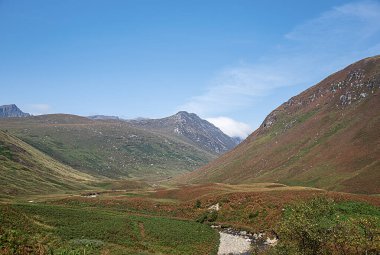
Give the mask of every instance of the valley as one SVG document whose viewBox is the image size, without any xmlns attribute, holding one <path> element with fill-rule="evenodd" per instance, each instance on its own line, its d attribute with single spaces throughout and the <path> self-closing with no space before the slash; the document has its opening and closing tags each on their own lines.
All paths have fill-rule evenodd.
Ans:
<svg viewBox="0 0 380 255">
<path fill-rule="evenodd" d="M 46 115 L 24 118 L 0 119 L 0 129 L 6 130 L 43 152 L 63 163 L 86 173 L 101 177 L 116 178 L 138 178 L 148 180 L 160 180 L 168 178 L 174 175 L 195 169 L 217 157 L 218 153 L 184 139 L 165 133 L 152 130 L 150 131 L 135 127 L 124 121 L 113 121 L 95 120 L 73 115 L 57 114 L 59 115 Z"/>
<path fill-rule="evenodd" d="M 166 118 L 125 120 L 115 116 L 98 115 L 89 117 L 65 114 L 28 115 L 15 106 L 2 106 L 0 124 L 0 254 L 53 254 L 62 255 L 115 254 L 167 255 L 250 254 L 274 255 L 287 254 L 377 254 L 380 250 L 380 175 L 379 117 L 380 57 L 376 56 L 359 61 L 336 73 L 284 103 L 267 116 L 260 127 L 238 145 L 237 138 L 226 135 L 218 128 L 195 114 L 182 111 Z"/>
<path fill-rule="evenodd" d="M 216 254 L 219 242 L 219 235 L 216 229 L 209 227 L 214 225 L 262 235 L 259 243 L 274 239 L 280 231 L 280 225 L 284 211 L 288 205 L 304 202 L 316 197 L 333 199 L 337 204 L 338 213 L 343 216 L 364 217 L 380 217 L 380 199 L 376 197 L 333 192 L 303 187 L 291 187 L 270 183 L 243 185 L 209 184 L 180 186 L 176 187 L 148 187 L 143 188 L 112 190 L 100 188 L 80 193 L 24 196 L 0 205 L 3 239 L 3 253 L 15 238 L 19 243 L 13 244 L 20 252 L 24 249 L 29 249 L 36 253 L 37 248 L 41 255 L 53 250 L 55 254 L 135 254 Z M 265 246 L 252 245 L 251 252 L 266 252 Z M 217 204 L 218 210 L 210 209 Z"/>
</svg>

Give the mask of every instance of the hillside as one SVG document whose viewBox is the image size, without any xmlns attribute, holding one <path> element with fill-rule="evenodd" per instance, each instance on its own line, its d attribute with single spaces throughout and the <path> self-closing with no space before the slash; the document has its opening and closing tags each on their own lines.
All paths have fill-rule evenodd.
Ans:
<svg viewBox="0 0 380 255">
<path fill-rule="evenodd" d="M 15 104 L 10 104 L 12 105 L 4 105 L 0 106 L 0 118 L 17 117 L 26 117 L 30 116 L 30 114 L 22 112 Z"/>
<path fill-rule="evenodd" d="M 189 113 L 185 111 L 181 111 L 176 114 L 162 119 L 147 119 L 129 120 L 128 122 L 134 126 L 140 128 L 174 136 L 185 141 L 210 152 L 214 154 L 222 154 L 233 148 L 238 144 L 237 140 L 226 135 L 218 128 L 209 122 L 200 118 L 200 117 L 193 113 Z"/>
<path fill-rule="evenodd" d="M 380 100 L 379 96 L 380 76 L 380 55 L 359 61 L 328 77 L 319 83 L 284 103 L 268 115 L 260 127 L 236 148 L 204 167 L 194 172 L 179 178 L 179 182 L 191 182 L 195 183 L 210 182 L 241 183 L 264 182 L 277 182 L 289 185 L 297 185 L 317 187 L 341 191 L 361 193 L 380 193 Z"/>
<path fill-rule="evenodd" d="M 0 131 L 0 196 L 1 198 L 25 194 L 41 194 L 51 192 L 76 190 L 89 188 L 86 183 L 95 179 L 87 174 L 82 173 L 60 163 L 6 132 Z"/>
<path fill-rule="evenodd" d="M 94 120 L 73 115 L 54 114 L 23 118 L 0 119 L 0 129 L 5 129 L 24 141 L 59 161 L 83 172 L 96 176 L 104 176 L 114 178 L 121 178 L 126 177 L 150 180 L 159 180 L 168 178 L 176 174 L 196 169 L 217 157 L 209 152 L 175 137 L 136 128 L 124 121 L 110 120 Z"/>
</svg>

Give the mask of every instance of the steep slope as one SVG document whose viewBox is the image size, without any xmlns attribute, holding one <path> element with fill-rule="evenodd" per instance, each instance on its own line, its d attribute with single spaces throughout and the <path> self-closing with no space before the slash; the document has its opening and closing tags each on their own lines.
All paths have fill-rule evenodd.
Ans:
<svg viewBox="0 0 380 255">
<path fill-rule="evenodd" d="M 218 128 L 209 122 L 200 118 L 200 117 L 193 113 L 189 113 L 184 111 L 181 111 L 172 116 L 160 119 L 151 119 L 129 120 L 128 122 L 136 127 L 154 131 L 178 137 L 178 138 L 195 145 L 214 154 L 222 154 L 236 146 L 238 144 L 237 140 L 226 135 Z"/>
<path fill-rule="evenodd" d="M 56 114 L 52 115 L 45 115 L 26 118 L 0 119 L 0 129 L 6 129 L 24 141 L 63 163 L 81 171 L 94 175 L 116 178 L 123 177 L 140 178 L 148 180 L 155 180 L 168 178 L 179 173 L 196 169 L 214 159 L 214 155 L 200 148 L 176 138 L 172 138 L 162 134 L 136 128 L 123 121 L 111 120 L 103 121 L 90 119 L 73 115 Z"/>
<path fill-rule="evenodd" d="M 75 170 L 72 168 L 62 164 L 44 154 L 22 141 L 6 132 L 0 131 L 0 197 L 5 197 L 23 194 L 36 194 L 61 191 L 75 190 L 88 188 L 87 183 L 95 179 L 88 175 Z"/>
<path fill-rule="evenodd" d="M 15 104 L 10 104 L 12 105 L 4 105 L 0 106 L 0 118 L 15 117 L 26 117 L 30 116 L 30 114 L 22 112 Z"/>
<path fill-rule="evenodd" d="M 380 76 L 380 55 L 362 60 L 334 74 L 286 102 L 269 114 L 260 127 L 236 148 L 203 168 L 180 178 L 181 182 L 214 182 L 243 183 L 269 181 L 293 185 L 310 186 L 342 191 L 362 193 L 380 193 L 380 100 L 379 96 Z"/>
</svg>

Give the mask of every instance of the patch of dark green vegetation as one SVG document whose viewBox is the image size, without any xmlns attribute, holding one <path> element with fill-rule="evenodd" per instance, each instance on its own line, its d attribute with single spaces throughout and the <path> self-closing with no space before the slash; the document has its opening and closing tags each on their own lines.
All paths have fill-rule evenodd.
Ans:
<svg viewBox="0 0 380 255">
<path fill-rule="evenodd" d="M 249 213 L 248 217 L 251 221 L 252 220 L 258 217 L 259 215 L 259 211 L 256 211 Z"/>
<path fill-rule="evenodd" d="M 12 153 L 11 151 L 4 143 L 0 143 L 0 156 L 3 156 L 11 160 L 12 160 Z"/>
<path fill-rule="evenodd" d="M 196 220 L 196 222 L 202 223 L 209 222 L 215 222 L 217 220 L 218 216 L 218 212 L 215 210 L 211 210 L 213 211 L 209 211 L 205 212 L 199 216 Z"/>
<path fill-rule="evenodd" d="M 316 114 L 319 110 L 318 108 L 311 110 L 303 114 L 302 114 L 296 118 L 296 119 L 298 123 L 302 123 L 309 119 Z"/>
<path fill-rule="evenodd" d="M 270 252 L 274 254 L 302 254 L 306 255 L 327 254 L 377 254 L 380 250 L 380 209 L 365 203 L 349 201 L 341 202 L 335 202 L 324 197 L 317 197 L 309 201 L 303 202 L 288 206 L 284 212 L 283 219 L 278 230 L 278 234 L 280 239 L 279 244 Z"/>
</svg>

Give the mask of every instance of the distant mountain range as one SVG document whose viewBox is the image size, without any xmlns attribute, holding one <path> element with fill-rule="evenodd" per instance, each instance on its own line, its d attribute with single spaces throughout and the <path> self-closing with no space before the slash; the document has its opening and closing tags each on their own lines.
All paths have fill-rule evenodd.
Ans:
<svg viewBox="0 0 380 255">
<path fill-rule="evenodd" d="M 15 117 L 27 117 L 31 115 L 29 113 L 25 113 L 20 110 L 15 104 L 12 104 L 8 105 L 4 105 L 0 106 L 0 118 Z"/>
<path fill-rule="evenodd" d="M 113 116 L 101 115 L 91 115 L 93 116 L 88 116 L 89 119 L 98 120 L 119 120 L 121 119 L 117 116 Z"/>
<path fill-rule="evenodd" d="M 89 116 L 88 119 L 99 120 L 116 120 L 125 121 L 137 128 L 168 135 L 176 136 L 186 142 L 200 147 L 214 154 L 221 154 L 231 149 L 241 142 L 240 137 L 230 137 L 222 132 L 221 130 L 209 122 L 201 118 L 195 114 L 184 111 L 181 111 L 176 114 L 165 118 L 157 119 L 142 118 L 130 119 L 122 119 L 116 116 L 99 115 Z"/>
<path fill-rule="evenodd" d="M 9 134 L 25 142 L 54 159 L 75 169 L 93 176 L 113 178 L 137 178 L 147 180 L 162 180 L 184 172 L 194 170 L 204 165 L 229 149 L 233 148 L 236 144 L 234 140 L 226 135 L 213 125 L 194 114 L 180 112 L 172 116 L 163 119 L 153 120 L 142 119 L 126 121 L 115 117 L 103 116 L 83 117 L 65 114 L 54 114 L 35 116 L 31 116 L 27 118 L 0 118 L 0 129 L 7 130 Z"/>
<path fill-rule="evenodd" d="M 359 61 L 328 77 L 319 83 L 287 101 L 268 115 L 259 128 L 250 135 L 247 139 L 234 149 L 202 168 L 179 178 L 180 182 L 202 183 L 209 182 L 241 183 L 264 182 L 277 182 L 290 185 L 311 186 L 333 190 L 360 193 L 380 193 L 380 97 L 379 93 L 380 81 L 380 55 Z"/>
</svg>

